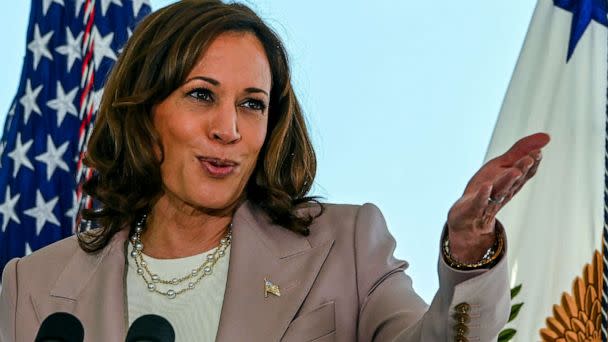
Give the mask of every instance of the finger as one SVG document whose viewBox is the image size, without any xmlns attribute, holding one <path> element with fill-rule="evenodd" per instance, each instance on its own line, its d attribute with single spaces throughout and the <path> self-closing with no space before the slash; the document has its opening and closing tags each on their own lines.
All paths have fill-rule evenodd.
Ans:
<svg viewBox="0 0 608 342">
<path fill-rule="evenodd" d="M 493 189 L 491 197 L 489 200 L 488 204 L 484 210 L 482 216 L 482 224 L 485 229 L 493 220 L 498 211 L 511 199 L 511 191 L 515 183 L 523 177 L 520 170 L 514 168 L 506 171 L 504 173 L 493 185 Z"/>
<path fill-rule="evenodd" d="M 506 197 L 506 199 L 505 201 L 507 202 L 517 194 L 523 187 L 527 182 L 527 180 L 523 180 L 523 181 L 520 180 L 514 184 L 510 192 Z"/>
<path fill-rule="evenodd" d="M 533 156 L 535 158 L 535 162 L 534 164 L 528 172 L 528 179 L 533 177 L 535 175 L 542 160 L 542 153 L 539 151 L 537 155 Z"/>
<path fill-rule="evenodd" d="M 503 172 L 501 176 L 496 180 L 494 181 L 493 186 L 491 197 L 496 200 L 502 203 L 504 199 L 515 182 L 522 178 L 522 173 L 519 169 L 515 168 L 510 168 Z"/>
<path fill-rule="evenodd" d="M 542 155 L 539 150 L 531 152 L 531 154 L 521 159 L 517 162 L 515 166 L 522 172 L 522 176 L 519 180 L 514 183 L 512 191 L 510 193 L 510 197 L 514 196 L 523 186 L 526 182 L 534 176 L 542 158 Z"/>
<path fill-rule="evenodd" d="M 527 155 L 522 158 L 515 163 L 514 166 L 515 168 L 519 169 L 522 174 L 521 178 L 525 178 L 530 169 L 534 166 L 535 162 L 534 158 L 529 155 Z"/>
<path fill-rule="evenodd" d="M 532 152 L 529 156 L 523 158 L 516 163 L 516 167 L 518 167 L 522 174 L 512 185 L 510 189 L 507 190 L 500 207 L 496 209 L 496 213 L 495 214 L 519 192 L 527 182 L 530 179 L 534 176 L 542 158 L 540 151 Z"/>
<path fill-rule="evenodd" d="M 510 193 L 507 197 L 509 199 L 516 195 L 531 178 L 535 175 L 538 168 L 540 164 L 540 160 L 537 160 L 522 178 L 516 182 L 515 183 Z"/>
<path fill-rule="evenodd" d="M 522 174 L 519 178 L 512 186 L 512 188 L 517 188 L 521 186 L 531 177 L 529 174 L 530 170 L 535 166 L 536 161 L 530 156 L 525 156 L 515 163 L 514 167 L 518 169 Z"/>
<path fill-rule="evenodd" d="M 535 151 L 530 152 L 529 156 L 533 158 L 536 161 L 540 161 L 542 158 L 542 152 L 539 148 L 538 150 L 533 150 Z"/>
<path fill-rule="evenodd" d="M 517 161 L 523 157 L 529 154 L 535 150 L 539 150 L 548 144 L 550 140 L 550 136 L 545 133 L 536 133 L 523 138 L 516 142 L 508 151 L 498 158 L 503 164 L 508 166 L 512 165 Z"/>
<path fill-rule="evenodd" d="M 536 162 L 531 168 L 528 172 L 527 177 L 527 179 L 530 179 L 535 176 L 536 173 L 540 164 L 540 162 Z"/>
</svg>

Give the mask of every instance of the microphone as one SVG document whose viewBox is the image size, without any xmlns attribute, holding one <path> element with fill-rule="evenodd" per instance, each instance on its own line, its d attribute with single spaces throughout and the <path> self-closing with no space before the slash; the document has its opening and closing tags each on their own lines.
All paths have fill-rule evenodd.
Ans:
<svg viewBox="0 0 608 342">
<path fill-rule="evenodd" d="M 129 329 L 126 338 L 126 342 L 175 342 L 175 335 L 174 330 L 169 321 L 159 315 L 149 314 L 140 317 L 135 320 Z"/>
<path fill-rule="evenodd" d="M 84 338 L 84 330 L 82 325 L 78 318 L 69 313 L 63 312 L 57 312 L 48 316 L 42 323 L 34 342 L 82 342 Z"/>
</svg>

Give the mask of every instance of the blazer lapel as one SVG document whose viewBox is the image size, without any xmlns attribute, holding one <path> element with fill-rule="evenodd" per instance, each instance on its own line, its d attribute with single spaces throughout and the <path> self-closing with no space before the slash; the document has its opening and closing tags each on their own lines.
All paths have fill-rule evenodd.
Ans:
<svg viewBox="0 0 608 342">
<path fill-rule="evenodd" d="M 32 300 L 41 320 L 51 313 L 61 311 L 72 313 L 82 322 L 85 330 L 85 340 L 93 340 L 120 341 L 125 339 L 127 322 L 126 315 L 124 282 L 125 266 L 125 254 L 124 250 L 128 232 L 125 228 L 114 236 L 109 245 L 97 254 L 76 253 L 69 261 L 50 292 L 50 300 L 37 301 L 34 297 Z"/>
<path fill-rule="evenodd" d="M 335 240 L 331 239 L 312 247 L 307 238 L 270 223 L 252 204 L 247 201 L 238 208 L 233 221 L 233 232 L 227 281 L 216 341 L 277 341 L 281 339 L 309 292 Z M 40 319 L 44 319 L 48 314 L 59 311 L 72 313 L 81 320 L 85 329 L 85 340 L 121 341 L 126 336 L 127 320 L 125 297 L 125 245 L 129 232 L 125 229 L 116 234 L 108 247 L 97 254 L 76 253 L 67 264 L 50 293 L 50 300 L 31 298 Z M 280 288 L 280 297 L 270 294 L 264 298 L 264 279 L 268 279 Z"/>
<path fill-rule="evenodd" d="M 276 341 L 280 340 L 309 292 L 319 271 L 331 249 L 334 240 L 329 240 L 313 248 L 307 238 L 270 223 L 251 203 L 245 202 L 236 212 L 233 222 L 233 238 L 231 248 L 227 282 L 216 341 Z M 280 297 L 270 294 L 265 298 L 264 279 L 268 279 L 280 288 Z"/>
</svg>

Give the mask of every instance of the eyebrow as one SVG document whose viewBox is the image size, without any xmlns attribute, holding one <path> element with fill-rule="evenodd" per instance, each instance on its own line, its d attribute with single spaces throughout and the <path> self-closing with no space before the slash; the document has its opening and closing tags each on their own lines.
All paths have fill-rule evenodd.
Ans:
<svg viewBox="0 0 608 342">
<path fill-rule="evenodd" d="M 205 81 L 215 86 L 219 86 L 220 82 L 219 81 L 209 77 L 201 76 L 196 76 L 187 80 L 186 83 L 188 83 L 196 79 Z M 244 90 L 248 92 L 249 93 L 263 93 L 269 96 L 269 94 L 264 90 L 259 88 L 253 87 L 249 87 Z"/>
</svg>

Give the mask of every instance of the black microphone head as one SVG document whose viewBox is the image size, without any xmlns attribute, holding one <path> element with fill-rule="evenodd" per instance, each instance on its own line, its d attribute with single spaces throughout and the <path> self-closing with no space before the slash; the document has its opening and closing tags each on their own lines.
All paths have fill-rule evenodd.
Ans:
<svg viewBox="0 0 608 342">
<path fill-rule="evenodd" d="M 35 342 L 82 342 L 84 338 L 84 330 L 82 324 L 74 315 L 64 312 L 57 312 L 50 315 L 42 322 L 35 340 Z"/>
<path fill-rule="evenodd" d="M 168 320 L 160 316 L 152 314 L 148 314 L 140 317 L 135 320 L 129 329 L 126 338 L 126 342 L 175 342 L 175 335 L 174 330 Z"/>
</svg>

